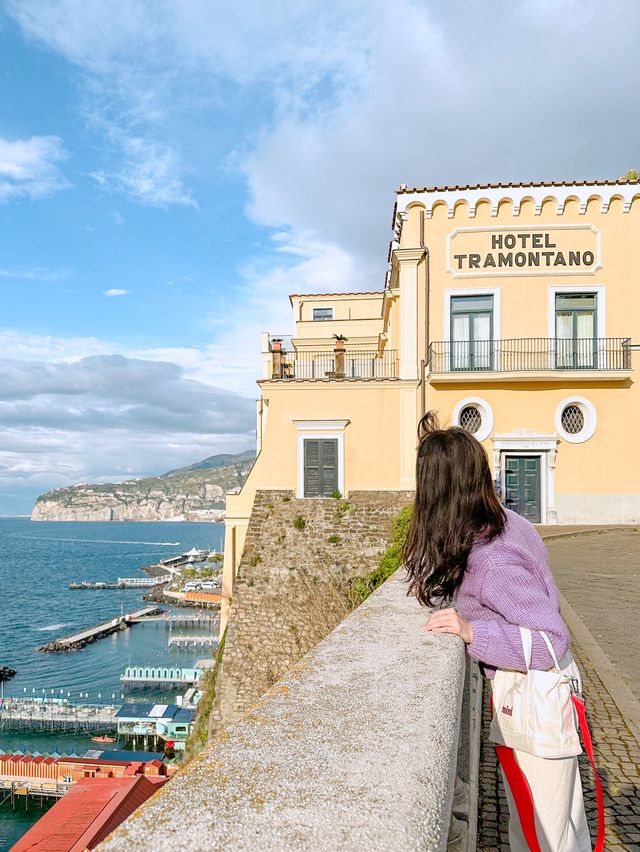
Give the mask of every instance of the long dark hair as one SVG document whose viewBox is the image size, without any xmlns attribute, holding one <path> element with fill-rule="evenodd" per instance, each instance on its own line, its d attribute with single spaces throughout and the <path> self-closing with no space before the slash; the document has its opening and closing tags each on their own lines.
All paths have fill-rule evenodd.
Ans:
<svg viewBox="0 0 640 852">
<path fill-rule="evenodd" d="M 409 582 L 409 594 L 414 594 L 423 605 L 430 606 L 442 602 L 450 602 L 464 575 L 472 545 L 479 539 L 489 541 L 503 531 L 506 515 L 496 495 L 487 457 L 482 445 L 467 431 L 459 427 L 439 428 L 436 413 L 428 412 L 420 422 L 418 432 L 419 442 L 416 467 L 416 494 L 413 515 L 404 548 L 404 562 Z"/>
</svg>

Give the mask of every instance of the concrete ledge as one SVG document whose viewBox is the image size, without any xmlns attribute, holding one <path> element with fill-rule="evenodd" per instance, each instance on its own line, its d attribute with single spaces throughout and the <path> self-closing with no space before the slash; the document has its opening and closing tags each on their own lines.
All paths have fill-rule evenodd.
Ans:
<svg viewBox="0 0 640 852">
<path fill-rule="evenodd" d="M 115 832 L 102 848 L 106 850 L 267 850 L 446 850 L 452 814 L 465 672 L 464 644 L 457 637 L 428 634 L 422 629 L 427 614 L 413 598 L 406 598 L 406 584 L 394 576 L 300 662 L 255 705 L 251 712 L 191 763 Z"/>
</svg>

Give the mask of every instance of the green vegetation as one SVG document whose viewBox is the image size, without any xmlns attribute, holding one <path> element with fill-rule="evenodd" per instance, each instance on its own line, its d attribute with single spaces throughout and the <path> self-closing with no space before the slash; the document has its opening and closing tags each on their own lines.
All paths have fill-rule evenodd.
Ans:
<svg viewBox="0 0 640 852">
<path fill-rule="evenodd" d="M 306 521 L 303 516 L 299 515 L 294 519 L 293 524 L 294 528 L 298 530 L 303 530 L 306 526 Z"/>
<path fill-rule="evenodd" d="M 255 567 L 262 562 L 262 558 L 261 557 L 258 553 L 254 553 L 251 558 L 250 561 L 250 566 Z"/>
<path fill-rule="evenodd" d="M 215 688 L 223 656 L 227 632 L 226 628 L 216 653 L 214 666 L 204 673 L 201 686 L 202 696 L 198 704 L 196 715 L 185 749 L 185 762 L 191 759 L 206 745 L 208 738 L 208 723 L 215 696 Z"/>
<path fill-rule="evenodd" d="M 391 544 L 381 556 L 378 567 L 367 574 L 356 579 L 352 589 L 357 604 L 361 603 L 403 564 L 402 553 L 412 515 L 412 506 L 405 506 L 394 518 L 392 524 L 392 537 Z"/>
<path fill-rule="evenodd" d="M 328 537 L 328 542 L 331 544 L 337 544 L 340 542 L 340 538 L 337 534 L 333 534 Z"/>
<path fill-rule="evenodd" d="M 337 489 L 332 492 L 331 496 L 333 499 L 340 500 L 342 497 L 342 493 Z"/>
<path fill-rule="evenodd" d="M 207 561 L 212 562 L 218 563 L 223 561 L 224 557 L 223 553 L 217 553 L 210 555 L 207 559 Z"/>
<path fill-rule="evenodd" d="M 333 514 L 333 518 L 335 523 L 340 524 L 344 516 L 352 507 L 348 500 L 342 499 L 338 499 L 337 505 L 335 510 Z"/>
<path fill-rule="evenodd" d="M 291 499 L 290 495 L 283 495 L 282 498 L 282 502 L 289 502 Z"/>
</svg>

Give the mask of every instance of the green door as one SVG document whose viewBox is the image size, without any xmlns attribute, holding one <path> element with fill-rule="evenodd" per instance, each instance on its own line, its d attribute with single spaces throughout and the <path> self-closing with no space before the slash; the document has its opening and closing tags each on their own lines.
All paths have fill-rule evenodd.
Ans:
<svg viewBox="0 0 640 852">
<path fill-rule="evenodd" d="M 338 488 L 338 439 L 304 439 L 304 497 L 330 497 Z"/>
<path fill-rule="evenodd" d="M 541 491 L 540 456 L 507 456 L 505 460 L 505 506 L 521 515 L 533 523 L 541 523 Z"/>
</svg>

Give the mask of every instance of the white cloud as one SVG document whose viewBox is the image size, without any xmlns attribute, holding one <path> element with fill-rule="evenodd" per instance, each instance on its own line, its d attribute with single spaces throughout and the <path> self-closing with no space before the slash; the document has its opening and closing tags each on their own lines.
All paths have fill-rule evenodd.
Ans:
<svg viewBox="0 0 640 852">
<path fill-rule="evenodd" d="M 68 274 L 69 270 L 65 269 L 54 270 L 44 267 L 36 265 L 20 268 L 0 268 L 0 278 L 4 278 L 20 280 L 26 280 L 47 282 L 60 280 Z"/>
<path fill-rule="evenodd" d="M 128 295 L 132 292 L 130 290 L 115 288 L 111 288 L 107 290 L 102 294 L 106 297 L 116 297 L 121 296 Z"/>
<path fill-rule="evenodd" d="M 12 511 L 10 494 L 17 493 L 21 501 L 18 511 L 27 511 L 36 494 L 51 487 L 83 481 L 100 481 L 152 474 L 183 465 L 217 452 L 243 450 L 254 443 L 255 408 L 252 399 L 194 380 L 176 363 L 111 354 L 77 356 L 91 346 L 99 348 L 91 339 L 68 341 L 67 361 L 35 360 L 37 353 L 51 355 L 61 348 L 62 341 L 32 338 L 21 352 L 2 349 L 5 357 L 0 360 L 0 510 Z"/>
<path fill-rule="evenodd" d="M 60 171 L 58 164 L 67 158 L 61 139 L 56 136 L 32 136 L 31 138 L 11 140 L 0 137 L 0 204 L 19 198 L 35 199 L 51 195 L 68 187 L 68 183 Z"/>
</svg>

